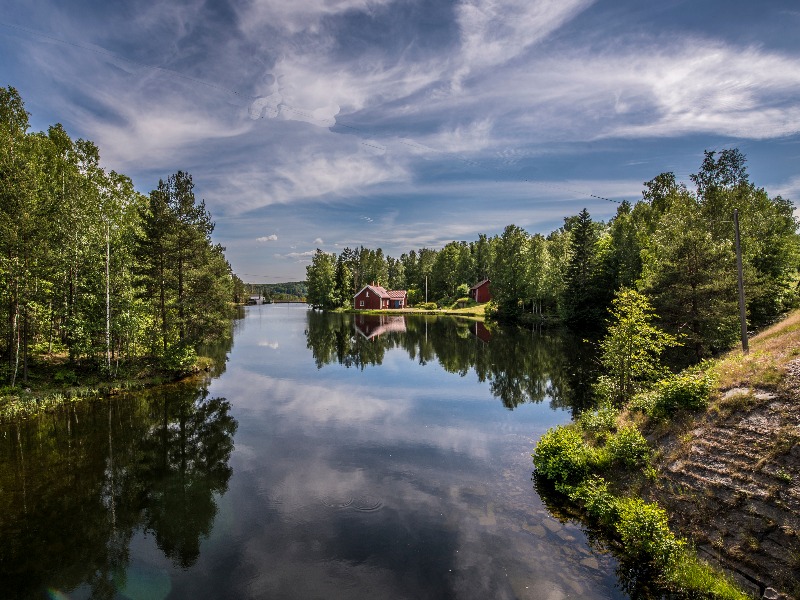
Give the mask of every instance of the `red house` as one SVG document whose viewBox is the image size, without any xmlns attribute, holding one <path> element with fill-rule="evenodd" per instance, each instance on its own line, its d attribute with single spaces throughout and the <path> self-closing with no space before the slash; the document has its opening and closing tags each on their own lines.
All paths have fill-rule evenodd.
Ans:
<svg viewBox="0 0 800 600">
<path fill-rule="evenodd" d="M 470 297 L 477 303 L 484 303 L 491 300 L 490 282 L 489 278 L 484 280 L 476 284 L 470 288 Z"/>
<path fill-rule="evenodd" d="M 404 290 L 396 290 L 388 291 L 384 288 L 375 284 L 364 286 L 354 297 L 354 307 L 357 309 L 398 309 L 407 307 L 407 292 Z"/>
</svg>

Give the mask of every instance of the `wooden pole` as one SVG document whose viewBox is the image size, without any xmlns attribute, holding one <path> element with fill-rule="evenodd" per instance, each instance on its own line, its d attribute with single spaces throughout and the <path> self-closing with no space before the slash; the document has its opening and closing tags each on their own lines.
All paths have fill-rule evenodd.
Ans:
<svg viewBox="0 0 800 600">
<path fill-rule="evenodd" d="M 738 279 L 739 305 L 740 311 L 741 333 L 741 337 L 743 354 L 748 354 L 749 350 L 747 332 L 746 311 L 743 278 L 743 272 L 738 215 L 738 209 L 734 209 L 733 215 L 735 231 L 735 244 Z"/>
</svg>

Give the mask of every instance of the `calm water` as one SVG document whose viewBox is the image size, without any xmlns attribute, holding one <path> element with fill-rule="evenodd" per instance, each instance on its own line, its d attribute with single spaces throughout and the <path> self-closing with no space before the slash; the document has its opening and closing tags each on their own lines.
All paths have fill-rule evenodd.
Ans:
<svg viewBox="0 0 800 600">
<path fill-rule="evenodd" d="M 552 518 L 532 486 L 530 454 L 536 439 L 550 426 L 569 421 L 583 377 L 578 349 L 554 334 L 487 330 L 483 325 L 446 319 L 326 316 L 295 305 L 248 307 L 246 318 L 238 322 L 225 372 L 202 385 L 179 385 L 71 409 L 30 424 L 0 429 L 0 596 L 18 598 L 359 598 L 513 598 L 555 600 L 566 598 L 626 598 L 616 581 L 614 559 L 593 551 L 580 527 Z"/>
</svg>

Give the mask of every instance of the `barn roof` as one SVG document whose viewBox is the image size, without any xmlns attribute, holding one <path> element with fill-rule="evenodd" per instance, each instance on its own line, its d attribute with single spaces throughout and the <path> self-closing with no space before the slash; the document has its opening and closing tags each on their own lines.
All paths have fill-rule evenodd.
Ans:
<svg viewBox="0 0 800 600">
<path fill-rule="evenodd" d="M 491 281 L 487 278 L 477 283 L 470 288 L 472 290 L 476 289 L 490 282 Z"/>
</svg>

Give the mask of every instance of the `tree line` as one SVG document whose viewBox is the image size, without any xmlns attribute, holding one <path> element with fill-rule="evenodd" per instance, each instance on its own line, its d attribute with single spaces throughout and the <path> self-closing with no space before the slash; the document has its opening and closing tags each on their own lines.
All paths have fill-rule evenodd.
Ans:
<svg viewBox="0 0 800 600">
<path fill-rule="evenodd" d="M 748 321 L 752 329 L 770 323 L 797 303 L 800 248 L 793 203 L 779 196 L 772 197 L 749 180 L 745 156 L 736 148 L 719 151 L 706 151 L 698 172 L 690 176 L 692 189 L 667 171 L 644 183 L 642 198 L 633 204 L 623 201 L 609 222 L 595 221 L 586 209 L 564 219 L 563 225 L 547 235 L 529 233 L 513 224 L 494 237 L 483 235 L 473 242 L 452 241 L 439 250 L 424 248 L 402 254 L 398 260 L 384 255 L 381 249 L 345 248 L 339 256 L 317 250 L 307 271 L 308 299 L 313 306 L 327 309 L 350 306 L 355 292 L 372 281 L 391 289 L 408 289 L 410 304 L 425 301 L 425 295 L 442 305 L 450 304 L 481 279 L 489 278 L 498 319 L 504 320 L 556 319 L 576 329 L 602 329 L 617 290 L 632 289 L 640 292 L 655 309 L 661 326 L 681 339 L 686 356 L 696 360 L 734 344 L 738 330 L 738 303 L 732 212 L 739 209 Z"/>
<path fill-rule="evenodd" d="M 99 150 L 90 140 L 73 140 L 59 123 L 44 132 L 29 133 L 29 115 L 16 88 L 0 88 L 0 322 L 0 378 L 13 386 L 27 381 L 33 364 L 44 355 L 66 355 L 70 364 L 99 369 L 110 375 L 131 359 L 149 356 L 172 368 L 192 359 L 195 346 L 224 334 L 229 327 L 230 302 L 243 300 L 244 287 L 224 257 L 224 248 L 210 240 L 214 225 L 203 201 L 195 199 L 191 174 L 180 171 L 164 180 L 147 196 L 136 191 L 130 177 L 101 168 Z"/>
</svg>

